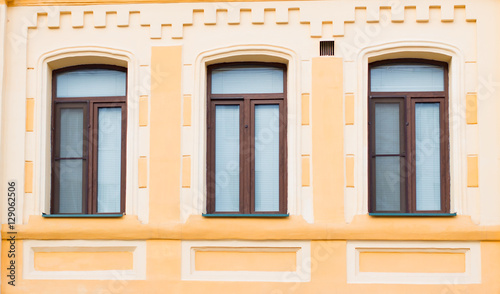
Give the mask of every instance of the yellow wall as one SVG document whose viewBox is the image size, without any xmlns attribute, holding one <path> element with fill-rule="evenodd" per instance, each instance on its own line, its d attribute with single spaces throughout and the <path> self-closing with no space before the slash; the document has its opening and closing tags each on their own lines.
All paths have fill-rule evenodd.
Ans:
<svg viewBox="0 0 500 294">
<path fill-rule="evenodd" d="M 331 57 L 318 57 L 312 59 L 312 115 L 313 119 L 312 128 L 312 149 L 314 192 L 314 211 L 315 219 L 319 222 L 329 222 L 340 223 L 344 221 L 343 213 L 344 202 L 343 187 L 344 179 L 343 154 L 343 63 L 341 58 Z"/>
<path fill-rule="evenodd" d="M 339 293 L 500 293 L 500 231 L 498 174 L 498 103 L 488 79 L 499 75 L 498 42 L 491 38 L 500 22 L 496 16 L 500 10 L 500 4 L 487 0 L 467 4 L 437 0 L 430 5 L 394 4 L 392 8 L 376 1 L 368 5 L 348 1 L 251 1 L 247 3 L 204 1 L 127 1 L 11 0 L 7 7 L 9 23 L 5 48 L 4 88 L 2 92 L 2 176 L 17 179 L 26 194 L 18 194 L 16 233 L 16 259 L 7 258 L 12 228 L 2 224 L 2 292 L 9 293 L 154 293 L 160 290 L 167 293 L 329 293 L 333 290 Z M 456 217 L 372 217 L 367 214 L 366 177 L 366 63 L 388 57 L 425 57 L 450 62 L 450 131 L 452 135 L 452 212 L 458 212 Z M 235 51 L 242 54 L 233 60 L 288 60 L 288 147 L 290 162 L 288 178 L 290 216 L 285 218 L 206 218 L 201 216 L 205 206 L 206 63 L 216 63 L 215 56 L 224 60 Z M 45 65 L 45 57 L 56 51 L 76 49 L 123 57 L 129 67 L 130 93 L 128 134 L 134 139 L 128 142 L 127 172 L 133 180 L 127 187 L 127 214 L 119 218 L 42 218 L 50 200 L 50 168 L 43 160 L 50 161 L 50 146 L 44 155 L 41 145 L 50 145 L 50 76 L 46 75 L 55 64 L 69 64 L 83 52 L 62 53 L 73 57 Z M 418 248 L 411 252 L 396 251 L 402 241 L 416 241 L 429 245 L 456 241 L 480 244 L 481 284 L 444 283 L 439 285 L 368 284 L 348 283 L 348 247 L 351 241 L 387 242 L 385 251 L 360 252 L 358 269 L 363 273 L 399 274 L 404 273 L 467 273 L 467 254 L 461 253 L 427 252 Z M 193 240 L 212 245 L 193 252 L 195 270 L 201 272 L 242 271 L 240 278 L 259 271 L 278 272 L 300 270 L 302 256 L 310 268 L 311 281 L 301 283 L 297 273 L 285 274 L 289 282 L 191 281 L 183 278 L 185 242 Z M 90 244 L 105 244 L 109 241 L 145 242 L 146 280 L 82 280 L 91 271 L 135 270 L 138 262 L 131 251 L 89 252 Z M 68 240 L 80 244 L 73 251 L 23 252 L 23 244 L 39 240 L 54 242 Z M 23 260 L 40 272 L 81 271 L 81 279 L 26 279 Z M 336 57 L 318 57 L 318 41 L 335 36 Z M 246 251 L 217 246 L 218 242 L 243 242 L 256 242 Z M 6 284 L 10 260 L 16 261 L 16 288 Z M 304 249 L 291 252 L 287 246 L 294 241 L 310 244 L 310 253 Z M 166 5 L 113 5 L 113 3 L 147 3 Z M 267 247 L 271 242 L 283 244 L 271 250 Z M 47 6 L 75 4 L 69 8 Z"/>
<path fill-rule="evenodd" d="M 198 271 L 296 271 L 296 252 L 248 252 L 226 251 L 196 251 L 195 256 L 195 269 Z"/>
<path fill-rule="evenodd" d="M 34 257 L 34 268 L 38 271 L 74 271 L 123 270 L 131 270 L 133 267 L 133 256 L 131 252 L 35 252 Z"/>
<path fill-rule="evenodd" d="M 179 172 L 181 164 L 181 138 L 180 134 L 181 128 L 181 84 L 182 46 L 166 46 L 164 47 L 152 47 L 151 63 L 155 65 L 154 69 L 151 73 L 151 100 L 150 163 L 150 221 L 156 223 L 168 221 L 174 221 L 179 219 L 180 176 Z"/>
<path fill-rule="evenodd" d="M 383 272 L 406 273 L 465 273 L 466 265 L 465 253 L 450 253 L 428 252 L 360 252 L 359 257 L 359 268 L 360 272 Z"/>
</svg>

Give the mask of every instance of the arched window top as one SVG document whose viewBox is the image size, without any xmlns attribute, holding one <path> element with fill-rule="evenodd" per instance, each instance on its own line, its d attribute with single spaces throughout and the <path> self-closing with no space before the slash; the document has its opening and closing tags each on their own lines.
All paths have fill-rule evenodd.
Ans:
<svg viewBox="0 0 500 294">
<path fill-rule="evenodd" d="M 222 64 L 211 66 L 211 94 L 227 94 L 242 93 L 249 94 L 272 93 L 283 93 L 284 89 L 284 65 L 278 64 L 254 63 L 236 63 L 232 64 Z"/>
<path fill-rule="evenodd" d="M 122 67 L 101 65 L 92 65 L 90 66 L 79 66 L 64 68 L 54 72 L 55 78 L 55 94 L 57 98 L 95 97 L 109 97 L 126 96 L 127 69 Z"/>
<path fill-rule="evenodd" d="M 446 63 L 434 62 L 423 60 L 389 60 L 387 61 L 377 62 L 370 64 L 370 88 L 371 92 L 402 92 L 431 91 L 433 92 L 445 90 L 445 72 Z"/>
</svg>

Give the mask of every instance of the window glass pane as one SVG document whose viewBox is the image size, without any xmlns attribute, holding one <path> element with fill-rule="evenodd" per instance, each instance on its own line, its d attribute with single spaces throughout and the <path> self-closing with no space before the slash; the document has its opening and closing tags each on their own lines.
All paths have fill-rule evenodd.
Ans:
<svg viewBox="0 0 500 294">
<path fill-rule="evenodd" d="M 240 189 L 239 185 L 240 167 L 240 122 L 240 113 L 238 105 L 216 105 L 215 112 L 216 117 L 215 122 L 215 195 L 216 195 L 215 210 L 219 212 L 235 212 L 239 211 L 239 201 Z"/>
<path fill-rule="evenodd" d="M 126 96 L 126 73 L 121 71 L 102 69 L 84 69 L 75 71 L 67 72 L 57 75 L 57 97 L 92 97 L 115 96 Z"/>
<path fill-rule="evenodd" d="M 376 154 L 400 154 L 400 103 L 375 103 L 375 150 Z"/>
<path fill-rule="evenodd" d="M 253 93 L 283 93 L 283 70 L 280 68 L 267 67 L 249 66 L 231 66 L 233 67 L 219 68 L 212 71 L 212 88 L 211 90 L 213 94 Z"/>
<path fill-rule="evenodd" d="M 375 67 L 371 69 L 371 91 L 378 92 L 399 92 L 422 91 L 444 91 L 444 69 L 440 66 L 424 64 L 389 64 Z"/>
<path fill-rule="evenodd" d="M 416 198 L 417 210 L 441 210 L 440 198 L 441 194 L 440 153 L 440 107 L 439 103 L 415 103 L 415 115 L 416 177 Z"/>
<path fill-rule="evenodd" d="M 74 159 L 72 160 L 60 160 L 59 163 L 59 213 L 82 213 L 82 177 L 83 159 Z"/>
<path fill-rule="evenodd" d="M 83 157 L 83 108 L 62 108 L 60 111 L 60 158 L 75 157 Z"/>
<path fill-rule="evenodd" d="M 121 186 L 121 138 L 122 126 L 121 108 L 98 108 L 98 139 L 97 188 L 97 208 L 98 212 L 120 212 Z"/>
<path fill-rule="evenodd" d="M 383 157 L 376 157 L 375 161 L 376 175 L 376 211 L 400 211 L 401 189 L 402 181 L 400 173 L 400 156 L 385 156 Z"/>
<path fill-rule="evenodd" d="M 279 105 L 256 105 L 255 108 L 255 211 L 279 211 L 279 118 Z"/>
</svg>

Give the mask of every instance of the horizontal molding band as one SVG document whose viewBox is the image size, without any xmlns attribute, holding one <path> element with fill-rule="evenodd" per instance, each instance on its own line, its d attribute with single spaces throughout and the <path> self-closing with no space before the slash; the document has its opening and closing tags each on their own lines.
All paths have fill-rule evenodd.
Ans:
<svg viewBox="0 0 500 294">
<path fill-rule="evenodd" d="M 473 222 L 469 216 L 460 215 L 453 217 L 419 217 L 401 216 L 397 218 L 391 217 L 374 217 L 367 215 L 356 215 L 350 224 L 341 223 L 323 222 L 309 223 L 301 216 L 292 215 L 284 218 L 210 218 L 199 215 L 191 215 L 185 223 L 173 221 L 142 224 L 135 215 L 125 215 L 120 218 L 48 218 L 40 216 L 30 216 L 28 224 L 16 224 L 14 230 L 7 224 L 2 224 L 2 239 L 8 239 L 14 232 L 18 240 L 26 239 L 55 240 L 71 239 L 90 240 L 96 239 L 109 240 L 206 240 L 228 239 L 249 240 L 402 240 L 423 240 L 500 241 L 500 226 L 479 226 Z"/>
</svg>

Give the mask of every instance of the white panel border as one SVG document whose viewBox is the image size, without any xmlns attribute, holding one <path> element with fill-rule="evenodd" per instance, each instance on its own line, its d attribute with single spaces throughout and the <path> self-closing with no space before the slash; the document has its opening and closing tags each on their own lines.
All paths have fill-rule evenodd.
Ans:
<svg viewBox="0 0 500 294">
<path fill-rule="evenodd" d="M 431 241 L 347 241 L 347 283 L 362 284 L 446 284 L 450 285 L 457 284 L 477 284 L 481 283 L 481 253 L 480 242 Z M 465 253 L 466 259 L 466 268 L 465 273 L 397 273 L 363 272 L 359 272 L 359 252 L 380 252 L 382 251 L 399 252 L 442 252 Z"/>
<path fill-rule="evenodd" d="M 310 282 L 311 278 L 311 249 L 309 241 L 182 241 L 182 249 L 181 280 L 202 281 L 241 281 L 264 282 Z M 296 252 L 296 271 L 195 271 L 195 255 L 196 251 L 216 251 L 222 249 L 225 251 L 239 251 L 252 249 L 252 252 L 288 252 L 292 251 Z"/>
<path fill-rule="evenodd" d="M 87 240 L 27 240 L 23 242 L 23 279 L 46 280 L 146 280 L 146 241 L 119 241 Z M 118 252 L 133 252 L 133 270 L 114 270 L 92 271 L 37 271 L 34 267 L 34 256 L 35 252 L 103 252 L 101 251 Z"/>
</svg>

